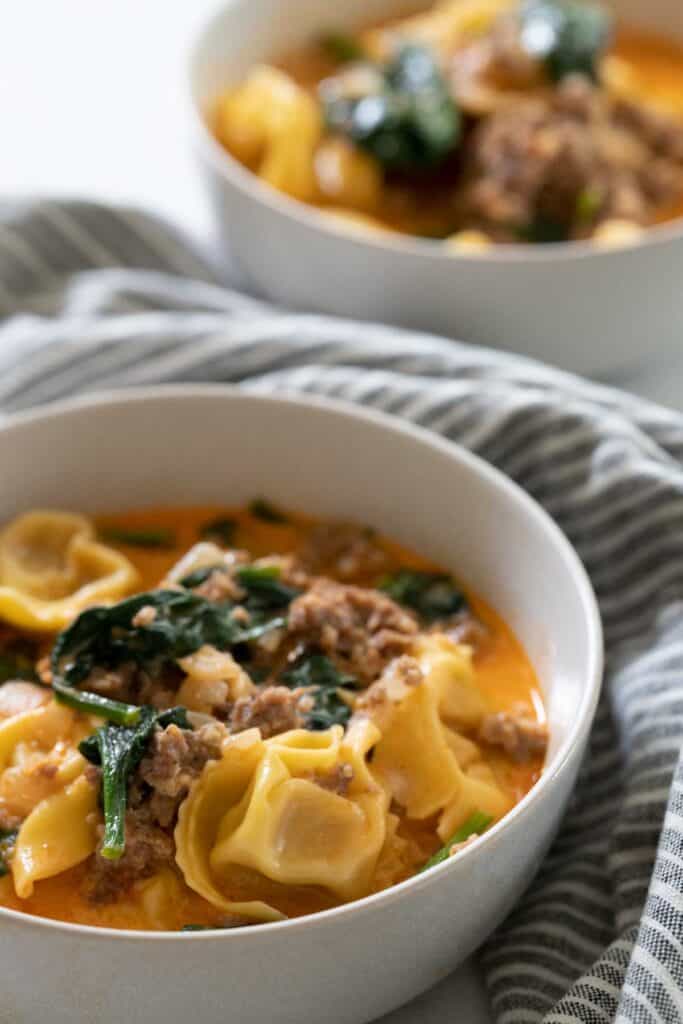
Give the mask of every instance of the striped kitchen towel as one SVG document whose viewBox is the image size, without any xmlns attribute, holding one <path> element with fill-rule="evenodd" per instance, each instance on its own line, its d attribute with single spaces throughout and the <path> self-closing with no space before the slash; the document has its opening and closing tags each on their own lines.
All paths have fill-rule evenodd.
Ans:
<svg viewBox="0 0 683 1024">
<path fill-rule="evenodd" d="M 576 546 L 590 574 L 600 602 L 608 652 L 606 682 L 584 769 L 569 813 L 542 870 L 520 904 L 482 953 L 492 1009 L 498 1024 L 607 1024 L 673 1024 L 683 1020 L 683 765 L 679 759 L 683 719 L 683 418 L 669 411 L 520 358 L 388 328 L 278 310 L 221 285 L 203 256 L 161 222 L 142 214 L 81 203 L 0 204 L 0 411 L 7 413 L 89 389 L 170 381 L 231 381 L 251 391 L 287 390 L 331 396 L 373 406 L 416 422 L 470 448 L 508 474 L 545 506 Z M 463 1019 L 455 1007 L 450 1021 Z"/>
</svg>

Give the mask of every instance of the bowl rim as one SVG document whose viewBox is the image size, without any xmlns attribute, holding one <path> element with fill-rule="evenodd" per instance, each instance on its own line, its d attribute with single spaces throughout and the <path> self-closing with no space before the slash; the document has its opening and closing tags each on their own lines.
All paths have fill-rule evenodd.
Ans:
<svg viewBox="0 0 683 1024">
<path fill-rule="evenodd" d="M 341 243 L 347 243 L 362 250 L 365 246 L 398 258 L 421 258 L 435 262 L 508 264 L 610 259 L 620 255 L 658 247 L 683 240 L 683 215 L 670 221 L 648 226 L 642 236 L 631 242 L 613 247 L 598 247 L 589 240 L 533 244 L 516 243 L 495 245 L 489 250 L 467 252 L 450 249 L 444 251 L 443 243 L 390 231 L 366 231 L 354 225 L 352 221 L 345 225 L 320 209 L 276 190 L 246 168 L 221 145 L 210 130 L 206 116 L 195 96 L 196 70 L 199 66 L 206 41 L 216 30 L 229 10 L 247 5 L 250 0 L 220 0 L 199 23 L 185 51 L 184 74 L 187 101 L 191 110 L 190 135 L 196 150 L 222 178 L 245 198 L 294 223 Z"/>
<path fill-rule="evenodd" d="M 585 684 L 581 700 L 564 741 L 531 789 L 504 817 L 482 835 L 476 844 L 464 849 L 458 858 L 449 859 L 434 867 L 369 896 L 302 917 L 198 932 L 171 932 L 100 927 L 42 917 L 0 906 L 0 920 L 12 920 L 19 926 L 123 942 L 159 940 L 165 942 L 217 940 L 228 942 L 251 939 L 281 931 L 288 933 L 301 928 L 323 927 L 341 918 L 372 912 L 378 905 L 401 899 L 407 894 L 435 884 L 450 871 L 460 870 L 464 862 L 497 840 L 508 823 L 532 814 L 544 792 L 562 772 L 591 728 L 601 689 L 604 659 L 602 625 L 598 605 L 588 574 L 571 543 L 543 507 L 504 473 L 464 447 L 407 420 L 344 400 L 285 391 L 274 394 L 247 391 L 230 384 L 168 384 L 107 389 L 56 401 L 9 415 L 0 422 L 0 435 L 20 433 L 24 428 L 90 410 L 119 407 L 123 411 L 130 404 L 216 398 L 230 402 L 259 403 L 302 410 L 313 408 L 339 418 L 355 420 L 440 453 L 484 480 L 516 504 L 554 544 L 579 595 L 587 637 Z"/>
</svg>

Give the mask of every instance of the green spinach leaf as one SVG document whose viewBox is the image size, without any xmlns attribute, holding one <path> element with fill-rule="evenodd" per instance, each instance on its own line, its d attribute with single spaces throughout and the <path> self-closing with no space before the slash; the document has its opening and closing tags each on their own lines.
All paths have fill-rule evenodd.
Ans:
<svg viewBox="0 0 683 1024">
<path fill-rule="evenodd" d="M 200 537 L 205 540 L 213 541 L 225 547 L 230 547 L 233 543 L 237 527 L 237 523 L 232 519 L 228 517 L 218 517 L 203 524 L 200 530 Z"/>
<path fill-rule="evenodd" d="M 412 171 L 437 167 L 458 147 L 462 131 L 460 112 L 434 59 L 427 48 L 411 45 L 401 49 L 395 57 L 370 80 L 377 83 L 375 89 L 360 96 L 348 88 L 342 75 L 321 83 L 320 95 L 329 129 L 346 136 L 376 159 L 387 170 Z"/>
<path fill-rule="evenodd" d="M 185 709 L 180 707 L 159 713 L 153 708 L 146 706 L 139 708 L 140 716 L 138 723 L 131 727 L 107 723 L 80 744 L 79 749 L 82 755 L 92 763 L 102 767 L 102 799 L 105 824 L 101 855 L 107 859 L 115 860 L 121 857 L 125 849 L 125 818 L 129 780 L 145 754 L 152 735 L 157 727 L 165 728 L 172 723 L 184 729 L 192 729 Z"/>
<path fill-rule="evenodd" d="M 474 834 L 481 835 L 493 820 L 492 816 L 476 811 L 465 822 L 450 838 L 425 864 L 418 873 L 425 871 L 447 859 L 450 855 L 450 851 L 453 846 L 464 841 Z"/>
<path fill-rule="evenodd" d="M 280 583 L 281 569 L 276 565 L 247 565 L 238 568 L 235 572 L 235 578 L 246 592 L 246 598 L 242 603 L 250 612 L 261 612 L 269 609 L 284 608 L 301 592 L 297 589 Z M 219 565 L 200 568 L 189 574 L 181 580 L 181 586 L 190 589 L 200 586 L 215 572 L 228 571 Z"/>
<path fill-rule="evenodd" d="M 146 548 L 173 548 L 177 542 L 173 531 L 164 527 L 154 528 L 129 528 L 110 526 L 99 530 L 98 535 L 101 540 L 110 543 Z"/>
<path fill-rule="evenodd" d="M 236 578 L 243 588 L 247 591 L 246 606 L 250 611 L 260 611 L 285 607 L 300 594 L 299 590 L 281 583 L 279 578 L 281 573 L 279 566 L 245 566 L 236 570 Z"/>
<path fill-rule="evenodd" d="M 223 566 L 211 565 L 194 570 L 180 580 L 180 585 L 185 588 L 192 590 L 199 586 L 208 580 L 215 571 L 225 571 Z"/>
<path fill-rule="evenodd" d="M 394 574 L 384 577 L 379 584 L 379 588 L 395 601 L 408 607 L 417 612 L 419 616 L 428 622 L 447 617 L 456 613 L 466 606 L 465 598 L 450 575 L 442 573 L 403 569 Z"/>
<path fill-rule="evenodd" d="M 140 708 L 76 689 L 90 674 L 95 667 L 113 668 L 131 662 L 139 666 L 159 665 L 185 656 L 208 644 L 222 650 L 256 639 L 270 630 L 280 628 L 285 624 L 285 618 L 254 614 L 247 626 L 240 625 L 232 616 L 230 604 L 212 602 L 188 591 L 157 590 L 141 593 L 112 606 L 92 608 L 84 612 L 58 636 L 52 654 L 53 689 L 58 700 L 79 710 L 100 715 L 120 725 L 134 725 L 140 721 Z M 137 613 L 148 606 L 155 610 L 155 618 L 144 624 L 134 624 Z"/>
<path fill-rule="evenodd" d="M 612 29 L 612 18 L 607 9 L 597 4 L 578 2 L 574 0 L 526 0 L 520 10 L 520 32 L 522 45 L 528 53 L 544 62 L 551 78 L 556 82 L 573 73 L 581 73 L 596 81 L 599 76 L 599 61 L 610 40 Z"/>
<path fill-rule="evenodd" d="M 359 685 L 356 677 L 340 672 L 329 658 L 319 653 L 303 656 L 290 670 L 282 673 L 282 679 L 290 688 L 313 687 L 311 695 L 314 699 L 314 706 L 306 717 L 307 727 L 314 730 L 324 730 L 335 724 L 346 725 L 351 715 L 351 710 L 339 693 L 340 688 L 354 689 Z"/>
<path fill-rule="evenodd" d="M 256 498 L 248 505 L 248 510 L 251 515 L 266 522 L 274 524 L 287 524 L 288 518 L 282 510 L 264 498 Z"/>
</svg>

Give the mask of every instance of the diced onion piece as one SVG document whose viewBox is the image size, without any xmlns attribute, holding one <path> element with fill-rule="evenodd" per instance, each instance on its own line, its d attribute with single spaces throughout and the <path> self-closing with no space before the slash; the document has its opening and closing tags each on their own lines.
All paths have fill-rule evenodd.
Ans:
<svg viewBox="0 0 683 1024">
<path fill-rule="evenodd" d="M 472 229 L 470 230 L 463 230 L 456 233 L 447 238 L 445 242 L 446 247 L 453 252 L 475 254 L 485 252 L 491 249 L 493 245 L 492 239 L 481 231 Z"/>
<path fill-rule="evenodd" d="M 380 202 L 383 177 L 380 166 L 372 157 L 342 138 L 328 138 L 318 147 L 315 157 L 315 169 L 319 190 L 325 199 L 351 209 L 368 212 L 376 211 Z"/>
<path fill-rule="evenodd" d="M 596 229 L 592 237 L 593 243 L 600 248 L 616 248 L 629 246 L 641 241 L 645 230 L 634 222 L 617 218 L 604 221 Z"/>
</svg>

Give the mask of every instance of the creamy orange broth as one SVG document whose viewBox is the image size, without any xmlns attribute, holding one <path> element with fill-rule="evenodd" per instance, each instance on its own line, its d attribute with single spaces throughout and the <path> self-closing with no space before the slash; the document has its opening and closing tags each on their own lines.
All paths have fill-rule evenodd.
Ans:
<svg viewBox="0 0 683 1024">
<path fill-rule="evenodd" d="M 614 55 L 622 60 L 634 76 L 643 97 L 663 111 L 683 120 L 683 45 L 679 42 L 645 31 L 622 27 L 617 34 L 613 50 Z M 683 196 L 680 201 L 659 210 L 656 219 L 657 223 L 663 223 L 683 217 Z"/>
<path fill-rule="evenodd" d="M 676 40 L 624 24 L 618 26 L 613 42 L 607 53 L 624 61 L 641 85 L 645 96 L 665 109 L 683 116 L 683 44 Z M 287 54 L 274 61 L 274 65 L 289 73 L 298 83 L 313 91 L 321 80 L 335 73 L 339 67 L 337 62 L 316 45 Z M 390 26 L 396 19 L 369 26 L 378 28 Z"/>
<path fill-rule="evenodd" d="M 219 924 L 226 916 L 188 888 L 178 874 L 174 881 L 174 900 L 155 901 L 149 889 L 153 879 L 137 883 L 132 895 L 109 905 L 92 905 L 81 893 L 80 884 L 86 871 L 83 864 L 58 876 L 37 883 L 32 897 L 24 901 L 16 898 L 10 877 L 0 878 L 0 905 L 34 915 L 94 926 L 136 929 L 177 930 L 187 923 Z M 171 548 L 143 548 L 130 545 L 116 545 L 134 564 L 141 576 L 140 591 L 154 588 L 178 559 L 199 539 L 202 525 L 218 516 L 226 516 L 238 523 L 233 545 L 248 549 L 254 557 L 290 552 L 300 544 L 316 521 L 309 517 L 289 512 L 287 524 L 271 524 L 238 509 L 209 506 L 192 508 L 154 508 L 96 519 L 97 527 L 144 528 L 165 527 L 173 532 L 176 544 Z M 517 638 L 492 608 L 465 587 L 471 609 L 486 628 L 486 634 L 475 650 L 476 679 L 492 711 L 504 711 L 523 704 L 537 721 L 544 721 L 542 694 L 533 669 Z M 284 886 L 261 877 L 259 881 L 260 898 L 268 901 L 269 894 L 277 894 L 279 905 L 289 916 L 298 916 L 337 905 L 339 900 L 317 887 Z M 493 748 L 486 755 L 502 788 L 516 804 L 537 780 L 543 767 L 540 756 L 518 764 Z M 412 840 L 413 862 L 397 877 L 395 873 L 375 888 L 380 889 L 410 876 L 441 845 L 434 831 L 435 821 L 410 822 L 403 820 L 398 833 Z M 381 536 L 377 541 L 389 558 L 389 571 L 404 567 L 427 570 L 439 568 L 420 556 Z M 236 869 L 231 876 L 231 899 L 249 898 L 248 869 Z M 363 585 L 374 585 L 376 576 L 358 576 L 353 582 Z"/>
<path fill-rule="evenodd" d="M 611 52 L 626 63 L 636 77 L 643 90 L 644 97 L 669 112 L 683 116 L 683 44 L 673 39 L 626 26 L 621 26 L 618 31 Z"/>
</svg>

